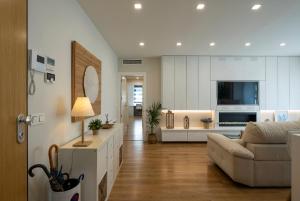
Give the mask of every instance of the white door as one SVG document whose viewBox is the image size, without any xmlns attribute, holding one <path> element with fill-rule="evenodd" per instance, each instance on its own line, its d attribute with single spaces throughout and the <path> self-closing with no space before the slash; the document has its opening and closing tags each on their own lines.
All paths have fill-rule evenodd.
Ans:
<svg viewBox="0 0 300 201">
<path fill-rule="evenodd" d="M 175 56 L 175 109 L 178 110 L 186 110 L 187 107 L 186 102 L 186 90 L 187 92 L 186 83 L 187 85 L 186 78 L 186 56 Z"/>
<path fill-rule="evenodd" d="M 127 96 L 127 81 L 125 77 L 122 77 L 121 84 L 121 121 L 124 125 L 124 129 L 127 129 L 128 119 L 128 113 Z"/>
<path fill-rule="evenodd" d="M 162 59 L 162 74 L 161 79 L 162 87 L 162 107 L 164 108 L 171 109 L 175 109 L 175 100 L 174 102 L 175 94 L 175 90 L 174 86 L 175 82 L 174 77 L 175 79 L 174 59 L 174 56 L 163 56 Z"/>
<path fill-rule="evenodd" d="M 190 110 L 198 110 L 199 106 L 199 65 L 198 56 L 188 56 L 187 59 L 187 109 Z"/>
<path fill-rule="evenodd" d="M 278 105 L 277 109 L 280 110 L 289 110 L 290 94 L 290 70 L 289 72 L 290 66 L 289 57 L 278 57 L 278 100 Z"/>
<path fill-rule="evenodd" d="M 199 56 L 199 105 L 198 109 L 201 110 L 209 110 L 211 107 L 211 74 L 210 61 L 210 57 Z"/>
<path fill-rule="evenodd" d="M 265 95 L 266 101 L 266 110 L 276 110 L 277 108 L 277 90 L 278 86 L 277 79 L 278 74 L 277 73 L 277 57 L 267 57 L 266 60 L 266 97 Z"/>
<path fill-rule="evenodd" d="M 290 109 L 293 110 L 299 110 L 300 108 L 300 57 L 291 57 L 290 60 Z"/>
</svg>

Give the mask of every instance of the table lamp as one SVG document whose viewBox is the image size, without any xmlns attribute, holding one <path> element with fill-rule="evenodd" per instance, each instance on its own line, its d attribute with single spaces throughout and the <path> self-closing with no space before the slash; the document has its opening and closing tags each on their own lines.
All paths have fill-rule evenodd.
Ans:
<svg viewBox="0 0 300 201">
<path fill-rule="evenodd" d="M 85 147 L 89 146 L 92 142 L 93 141 L 85 141 L 84 138 L 84 118 L 87 117 L 91 117 L 95 115 L 93 110 L 92 106 L 88 97 L 78 97 L 76 100 L 71 112 L 71 116 L 74 117 L 80 118 L 82 122 L 81 135 L 81 141 L 78 142 L 73 145 L 75 147 Z"/>
</svg>

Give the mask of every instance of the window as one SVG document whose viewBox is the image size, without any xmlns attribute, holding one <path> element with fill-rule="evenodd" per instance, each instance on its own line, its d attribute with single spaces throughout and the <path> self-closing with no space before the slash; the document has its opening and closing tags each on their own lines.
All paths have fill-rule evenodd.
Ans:
<svg viewBox="0 0 300 201">
<path fill-rule="evenodd" d="M 143 86 L 141 85 L 134 85 L 133 98 L 133 103 L 135 107 L 138 104 L 142 104 L 143 100 Z"/>
</svg>

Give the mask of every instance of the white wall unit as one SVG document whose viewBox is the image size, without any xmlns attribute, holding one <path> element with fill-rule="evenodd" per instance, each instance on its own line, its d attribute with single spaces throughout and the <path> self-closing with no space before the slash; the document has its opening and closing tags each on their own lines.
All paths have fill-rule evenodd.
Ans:
<svg viewBox="0 0 300 201">
<path fill-rule="evenodd" d="M 261 110 L 265 110 L 266 108 L 266 82 L 264 81 L 260 81 L 259 84 L 259 105 Z"/>
<path fill-rule="evenodd" d="M 82 182 L 82 192 L 81 201 L 98 201 L 98 186 L 106 173 L 107 173 L 107 199 L 109 195 L 116 177 L 119 171 L 120 165 L 120 159 L 122 152 L 120 151 L 123 143 L 123 124 L 116 124 L 112 129 L 106 130 L 100 130 L 98 135 L 86 135 L 86 140 L 92 141 L 93 143 L 87 147 L 73 147 L 72 145 L 76 142 L 80 141 L 82 139 L 80 137 L 61 147 L 59 151 L 59 161 L 63 166 L 65 171 L 71 170 L 70 175 L 72 177 L 77 178 L 80 174 L 84 174 L 86 176 Z"/>
<path fill-rule="evenodd" d="M 187 97 L 187 82 L 186 60 L 186 56 L 175 56 L 175 99 L 175 109 L 180 110 L 185 110 L 187 107 L 187 101 L 186 103 Z"/>
<path fill-rule="evenodd" d="M 265 80 L 265 57 L 211 57 L 211 80 Z"/>
<path fill-rule="evenodd" d="M 162 141 L 165 142 L 175 142 L 177 141 L 182 142 L 186 142 L 188 138 L 187 137 L 187 131 L 185 130 L 166 130 L 162 131 Z"/>
<path fill-rule="evenodd" d="M 187 56 L 187 109 L 190 110 L 198 110 L 199 106 L 199 75 L 198 77 L 199 71 L 199 57 L 197 56 Z"/>
<path fill-rule="evenodd" d="M 162 70 L 163 74 L 162 79 L 162 97 L 163 107 L 172 109 L 183 110 L 215 110 L 217 107 L 217 81 L 259 81 L 260 91 L 259 97 L 261 110 L 300 110 L 300 57 L 256 57 L 200 56 L 167 56 L 162 58 Z"/>
<path fill-rule="evenodd" d="M 277 102 L 278 100 L 277 109 L 280 110 L 287 110 L 289 109 L 290 95 L 290 71 L 289 73 L 290 66 L 289 57 L 278 57 L 278 66 L 277 77 L 278 89 Z"/>
<path fill-rule="evenodd" d="M 175 109 L 175 68 L 174 64 L 175 60 L 174 61 L 174 56 L 163 56 L 162 59 L 162 72 L 161 76 L 162 80 L 161 79 L 162 89 L 162 107 L 165 108 L 171 109 Z"/>
<path fill-rule="evenodd" d="M 210 75 L 211 71 L 210 64 L 210 57 L 206 56 L 200 56 L 199 59 L 199 98 L 198 109 L 201 110 L 207 110 L 211 108 L 211 84 Z"/>
<path fill-rule="evenodd" d="M 300 108 L 300 58 L 298 57 L 291 57 L 290 60 L 290 109 L 293 110 L 299 110 Z"/>
<path fill-rule="evenodd" d="M 198 127 L 192 127 L 194 128 L 187 129 L 181 128 L 177 128 L 171 129 L 161 128 L 162 138 L 162 142 L 206 142 L 207 140 L 207 135 L 210 133 L 216 133 L 223 134 L 229 136 L 236 137 L 234 138 L 239 137 L 244 128 L 228 128 L 230 127 L 224 128 L 219 127 L 217 128 L 205 129 Z"/>
<path fill-rule="evenodd" d="M 265 109 L 268 110 L 275 110 L 277 107 L 277 99 L 278 89 L 277 76 L 278 78 L 277 69 L 277 57 L 266 57 L 266 97 L 265 95 L 266 101 L 266 105 Z"/>
<path fill-rule="evenodd" d="M 211 101 L 211 107 L 209 107 L 213 110 L 215 110 L 217 107 L 217 81 L 211 81 L 210 90 L 211 90 L 210 95 L 211 99 L 210 97 Z"/>
<path fill-rule="evenodd" d="M 207 131 L 190 131 L 189 129 L 188 134 L 188 140 L 186 141 L 193 142 L 207 142 Z"/>
</svg>

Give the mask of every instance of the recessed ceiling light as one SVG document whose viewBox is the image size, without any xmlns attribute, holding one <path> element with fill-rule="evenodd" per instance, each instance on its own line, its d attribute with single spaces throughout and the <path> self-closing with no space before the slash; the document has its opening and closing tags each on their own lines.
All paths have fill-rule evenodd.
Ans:
<svg viewBox="0 0 300 201">
<path fill-rule="evenodd" d="M 251 44 L 252 43 L 248 42 L 246 43 L 245 44 L 246 48 L 247 47 L 251 46 Z"/>
<path fill-rule="evenodd" d="M 260 4 L 255 4 L 252 6 L 252 10 L 258 10 L 263 6 Z"/>
<path fill-rule="evenodd" d="M 181 42 L 177 42 L 176 45 L 178 47 L 182 46 L 182 43 Z"/>
<path fill-rule="evenodd" d="M 139 80 L 139 77 L 136 77 L 136 80 Z"/>
<path fill-rule="evenodd" d="M 216 43 L 214 42 L 212 42 L 208 45 L 212 47 L 216 45 Z"/>
<path fill-rule="evenodd" d="M 196 8 L 198 10 L 203 10 L 205 8 L 205 4 L 201 3 L 199 3 Z"/>
<path fill-rule="evenodd" d="M 125 80 L 126 79 L 123 75 L 122 78 L 122 80 Z"/>
<path fill-rule="evenodd" d="M 280 43 L 281 48 L 282 47 L 286 46 L 286 43 L 282 42 L 283 43 Z"/>
<path fill-rule="evenodd" d="M 141 10 L 142 8 L 142 4 L 140 3 L 136 3 L 135 2 L 134 7 L 136 10 Z"/>
<path fill-rule="evenodd" d="M 142 47 L 146 45 L 145 44 L 144 42 L 140 42 L 139 45 L 140 46 Z"/>
</svg>

